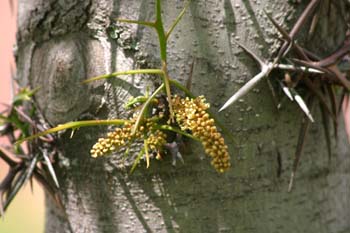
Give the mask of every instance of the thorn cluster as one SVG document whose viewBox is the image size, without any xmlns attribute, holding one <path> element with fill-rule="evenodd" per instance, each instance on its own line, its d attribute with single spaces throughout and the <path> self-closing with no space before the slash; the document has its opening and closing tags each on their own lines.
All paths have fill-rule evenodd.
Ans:
<svg viewBox="0 0 350 233">
<path fill-rule="evenodd" d="M 202 95 L 194 99 L 187 98 L 182 98 L 178 96 L 174 96 L 173 101 L 172 99 L 176 120 L 183 131 L 190 130 L 194 136 L 198 138 L 202 143 L 204 147 L 205 151 L 212 159 L 211 163 L 217 171 L 221 173 L 225 171 L 231 166 L 230 161 L 230 157 L 228 152 L 228 148 L 224 141 L 224 139 L 217 129 L 214 123 L 214 119 L 212 119 L 206 111 L 209 107 L 209 104 L 205 102 L 205 99 Z"/>
</svg>

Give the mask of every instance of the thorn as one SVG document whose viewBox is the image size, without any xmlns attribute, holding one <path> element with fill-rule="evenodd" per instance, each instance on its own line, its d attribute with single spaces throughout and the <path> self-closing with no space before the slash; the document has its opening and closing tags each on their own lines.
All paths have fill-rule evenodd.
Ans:
<svg viewBox="0 0 350 233">
<path fill-rule="evenodd" d="M 298 141 L 297 143 L 294 161 L 293 164 L 293 169 L 291 173 L 290 184 L 289 182 L 288 192 L 290 192 L 292 190 L 295 174 L 297 170 L 301 156 L 304 146 L 306 138 L 306 135 L 311 122 L 306 119 L 306 116 L 304 116 L 302 122 L 301 127 L 299 131 Z M 311 107 L 311 111 L 313 109 L 314 105 L 314 97 L 312 96 L 311 95 L 309 103 Z"/>
<path fill-rule="evenodd" d="M 235 102 L 236 101 L 241 98 L 250 91 L 253 87 L 257 85 L 257 83 L 265 77 L 265 75 L 273 68 L 270 66 L 266 66 L 266 65 L 262 67 L 262 71 L 251 79 L 232 96 L 231 96 L 229 100 L 227 100 L 223 106 L 219 109 L 219 112 L 223 111 L 225 109 Z"/>
<path fill-rule="evenodd" d="M 322 121 L 325 135 L 327 149 L 328 155 L 328 162 L 330 165 L 332 152 L 331 145 L 331 138 L 329 128 L 329 122 L 327 116 L 326 111 L 323 105 L 320 102 L 320 108 L 322 117 Z"/>
<path fill-rule="evenodd" d="M 46 163 L 46 165 L 53 180 L 57 188 L 61 187 L 59 185 L 59 183 L 57 177 L 55 173 L 55 171 L 49 158 L 46 153 L 48 152 L 44 151 L 43 152 L 42 154 Z"/>
<path fill-rule="evenodd" d="M 293 172 L 292 171 L 289 184 L 288 188 L 288 192 L 292 192 L 291 191 L 293 187 L 295 173 Z"/>
<path fill-rule="evenodd" d="M 287 86 L 285 86 L 281 81 L 279 82 L 281 86 L 283 91 L 288 98 L 292 101 L 294 101 L 292 94 Z"/>
<path fill-rule="evenodd" d="M 191 91 L 192 83 L 192 79 L 194 66 L 195 62 L 195 58 L 192 59 L 192 65 L 191 63 L 189 77 L 186 83 L 186 88 Z"/>
<path fill-rule="evenodd" d="M 237 41 L 238 40 L 233 40 L 236 44 L 244 50 L 247 54 L 251 56 L 251 58 L 257 62 L 260 66 L 260 68 L 261 68 L 266 65 L 261 58 L 260 58 L 252 51 L 242 44 Z"/>
<path fill-rule="evenodd" d="M 306 115 L 313 124 L 314 122 L 314 120 L 311 113 L 309 109 L 302 98 L 301 98 L 299 94 L 296 94 L 294 97 L 295 100 L 298 104 L 302 110 Z"/>
</svg>

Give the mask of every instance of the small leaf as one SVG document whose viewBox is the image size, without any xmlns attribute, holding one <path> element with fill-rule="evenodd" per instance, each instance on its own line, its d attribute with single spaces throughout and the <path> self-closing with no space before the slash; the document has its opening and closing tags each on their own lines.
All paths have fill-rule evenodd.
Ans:
<svg viewBox="0 0 350 233">
<path fill-rule="evenodd" d="M 28 101 L 32 99 L 31 98 L 39 89 L 39 87 L 32 90 L 31 90 L 28 88 L 24 88 L 14 97 L 13 101 L 13 105 L 22 105 L 20 104 L 24 101 Z"/>
</svg>

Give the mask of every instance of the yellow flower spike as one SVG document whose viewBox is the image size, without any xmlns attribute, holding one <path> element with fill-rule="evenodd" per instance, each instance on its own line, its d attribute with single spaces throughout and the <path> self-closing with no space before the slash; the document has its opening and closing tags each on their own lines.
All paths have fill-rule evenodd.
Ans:
<svg viewBox="0 0 350 233">
<path fill-rule="evenodd" d="M 190 130 L 194 136 L 200 139 L 204 148 L 205 152 L 212 158 L 211 164 L 217 171 L 221 173 L 225 171 L 230 167 L 228 150 L 223 138 L 216 128 L 214 120 L 209 115 L 206 111 L 210 106 L 205 102 L 205 98 L 202 96 L 193 99 L 187 98 L 182 98 L 178 96 L 173 97 L 174 108 L 174 112 L 176 116 L 177 122 L 182 130 Z"/>
</svg>

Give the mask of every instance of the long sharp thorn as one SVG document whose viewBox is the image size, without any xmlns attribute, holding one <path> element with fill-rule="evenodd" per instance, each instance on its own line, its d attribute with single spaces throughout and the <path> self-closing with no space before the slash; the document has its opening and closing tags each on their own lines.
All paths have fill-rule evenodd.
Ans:
<svg viewBox="0 0 350 233">
<path fill-rule="evenodd" d="M 314 120 L 312 116 L 311 112 L 304 101 L 299 94 L 296 94 L 294 97 L 295 101 L 297 102 L 299 106 L 305 114 L 308 117 L 311 122 L 314 122 Z"/>
<path fill-rule="evenodd" d="M 261 72 L 255 76 L 250 80 L 242 87 L 231 97 L 225 103 L 220 109 L 219 112 L 222 111 L 228 107 L 236 101 L 241 98 L 246 94 L 253 88 L 257 85 L 258 82 L 264 78 L 266 74 L 269 70 L 267 66 L 264 66 Z"/>
<path fill-rule="evenodd" d="M 189 90 L 191 90 L 192 84 L 193 71 L 195 62 L 195 58 L 193 58 L 190 69 L 189 77 L 186 83 L 186 88 Z"/>
<path fill-rule="evenodd" d="M 42 154 L 45 160 L 46 164 L 46 165 L 53 180 L 57 188 L 59 188 L 59 183 L 53 167 L 51 162 L 49 158 L 45 152 L 45 150 L 43 154 Z"/>
<path fill-rule="evenodd" d="M 32 175 L 35 168 L 36 164 L 38 160 L 38 155 L 37 155 L 33 157 L 29 166 L 26 171 L 23 171 L 16 182 L 13 188 L 9 194 L 4 205 L 4 210 L 6 210 L 9 205 L 20 189 Z"/>
<path fill-rule="evenodd" d="M 333 128 L 336 141 L 337 141 L 338 137 L 338 116 L 337 105 L 337 101 L 336 96 L 334 90 L 331 85 L 326 85 L 326 88 L 325 88 L 328 94 L 330 100 L 331 106 L 332 111 L 335 118 L 333 121 Z"/>
<path fill-rule="evenodd" d="M 330 66 L 329 65 L 328 70 L 330 70 L 334 76 L 338 79 L 347 90 L 350 91 L 350 82 L 347 78 L 345 74 L 340 71 L 336 64 Z"/>
<path fill-rule="evenodd" d="M 292 58 L 291 61 L 302 65 L 306 67 L 304 68 L 310 68 L 308 69 L 316 70 L 320 73 L 333 74 L 330 71 L 325 68 L 315 65 L 311 62 L 298 59 Z"/>
<path fill-rule="evenodd" d="M 314 122 L 314 119 L 313 118 L 310 110 L 307 106 L 307 105 L 300 95 L 293 89 L 294 100 L 295 100 L 301 109 L 309 119 L 312 122 Z"/>
<path fill-rule="evenodd" d="M 279 82 L 283 91 L 288 98 L 292 101 L 294 101 L 292 94 L 288 87 L 283 84 L 283 82 L 279 81 L 281 82 Z"/>
<path fill-rule="evenodd" d="M 300 129 L 299 134 L 295 155 L 291 176 L 288 189 L 288 191 L 289 193 L 292 189 L 294 181 L 294 179 L 299 163 L 304 146 L 308 129 L 310 125 L 310 121 L 307 120 L 305 115 L 303 118 L 302 124 Z M 310 105 L 312 111 L 314 104 L 314 97 L 310 97 Z"/>
<path fill-rule="evenodd" d="M 295 36 L 299 31 L 302 25 L 304 25 L 304 23 L 305 21 L 312 12 L 319 2 L 321 0 L 311 0 L 307 7 L 305 9 L 300 16 L 297 21 L 294 25 L 291 31 L 288 35 L 289 38 L 293 39 Z M 289 42 L 285 42 L 282 46 L 280 50 L 280 55 L 285 54 L 286 49 L 288 46 Z"/>
<path fill-rule="evenodd" d="M 302 13 L 293 27 L 290 33 L 290 36 L 293 38 L 299 31 L 302 26 L 305 22 L 308 17 L 313 11 L 320 1 L 321 0 L 311 0 L 305 9 Z"/>
<path fill-rule="evenodd" d="M 265 64 L 262 59 L 258 57 L 255 53 L 242 44 L 240 43 L 236 40 L 233 41 L 240 47 L 249 55 L 260 65 L 260 68 L 262 68 Z"/>
<path fill-rule="evenodd" d="M 5 162 L 11 167 L 15 166 L 17 163 L 9 157 L 6 153 L 11 153 L 9 152 L 2 146 L 0 146 L 0 158 Z"/>
<path fill-rule="evenodd" d="M 265 15 L 267 16 L 270 21 L 280 33 L 285 39 L 289 43 L 293 42 L 292 41 L 292 39 L 288 33 L 276 22 L 270 14 L 265 11 L 267 10 L 264 10 Z"/>
<path fill-rule="evenodd" d="M 260 69 L 262 69 L 265 67 L 269 67 L 265 75 L 267 76 L 273 68 L 274 66 L 274 64 L 266 64 L 252 51 L 246 47 L 242 44 L 241 45 L 238 41 L 234 40 L 235 43 L 237 44 L 247 53 L 260 65 Z M 276 109 L 278 109 L 278 105 L 277 96 L 273 87 L 270 81 L 270 80 L 267 79 L 266 81 L 269 88 L 270 89 L 272 98 L 275 105 Z M 221 111 L 221 110 L 222 109 L 218 110 Z"/>
<path fill-rule="evenodd" d="M 345 98 L 345 96 L 347 93 L 347 92 L 346 88 L 343 88 L 340 98 L 339 104 L 337 110 L 337 116 L 339 116 L 342 110 L 342 106 Z"/>
<path fill-rule="evenodd" d="M 324 72 L 318 69 L 311 68 L 303 66 L 298 66 L 286 64 L 276 64 L 275 67 L 276 68 L 284 70 L 301 71 L 306 73 L 310 73 L 323 74 Z"/>
<path fill-rule="evenodd" d="M 333 120 L 334 121 L 336 121 L 336 117 L 335 116 L 331 110 L 327 103 L 327 101 L 324 96 L 323 93 L 322 94 L 320 90 L 319 92 L 319 83 L 318 86 L 314 86 L 316 85 L 310 80 L 306 77 L 305 79 L 304 77 L 304 81 L 308 88 L 313 92 L 320 102 L 320 104 L 322 104 L 324 108 L 324 109 Z M 313 82 L 318 82 L 321 80 L 316 80 Z"/>
<path fill-rule="evenodd" d="M 280 109 L 279 108 L 279 102 L 277 96 L 277 95 L 273 86 L 270 80 L 268 79 L 266 79 L 266 82 L 270 91 L 274 105 L 276 110 Z"/>
<path fill-rule="evenodd" d="M 323 105 L 321 104 L 320 103 L 320 108 L 322 116 L 322 122 L 324 130 L 326 142 L 328 155 L 328 162 L 330 165 L 332 152 L 331 145 L 331 140 L 329 128 L 329 121 L 325 110 Z"/>
</svg>

